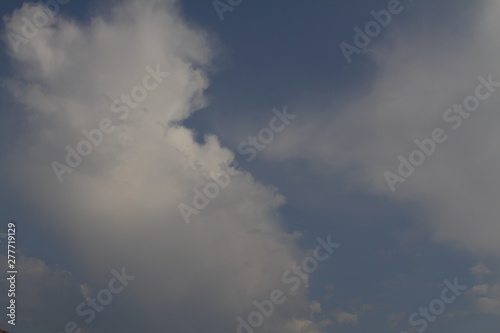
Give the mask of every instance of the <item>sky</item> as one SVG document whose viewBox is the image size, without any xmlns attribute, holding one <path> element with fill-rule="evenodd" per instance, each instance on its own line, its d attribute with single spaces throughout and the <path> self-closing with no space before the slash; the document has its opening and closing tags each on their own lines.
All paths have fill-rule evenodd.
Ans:
<svg viewBox="0 0 500 333">
<path fill-rule="evenodd" d="M 463 1 L 442 0 L 274 1 L 224 0 L 51 0 L 38 3 L 6 0 L 1 3 L 0 54 L 0 267 L 2 271 L 0 328 L 12 333 L 191 332 L 230 333 L 380 333 L 465 332 L 498 333 L 500 322 L 500 214 L 498 209 L 500 154 L 496 144 L 500 138 L 499 3 L 493 0 Z M 8 254 L 15 257 L 15 275 L 11 271 Z"/>
</svg>

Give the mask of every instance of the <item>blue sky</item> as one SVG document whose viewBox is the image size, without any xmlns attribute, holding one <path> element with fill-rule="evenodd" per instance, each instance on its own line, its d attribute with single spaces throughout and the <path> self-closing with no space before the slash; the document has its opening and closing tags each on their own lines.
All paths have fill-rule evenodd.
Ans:
<svg viewBox="0 0 500 333">
<path fill-rule="evenodd" d="M 281 275 L 293 266 L 313 257 L 320 236 L 342 245 L 310 272 L 297 289 L 257 327 L 247 326 L 256 332 L 339 333 L 378 332 L 497 332 L 500 325 L 500 290 L 497 199 L 499 155 L 496 148 L 499 99 L 495 83 L 500 77 L 496 61 L 500 47 L 495 16 L 500 8 L 494 1 L 362 1 L 242 1 L 220 19 L 212 1 L 70 1 L 60 7 L 32 38 L 14 47 L 8 33 L 23 34 L 23 17 L 34 18 L 44 5 L 12 1 L 2 2 L 1 103 L 1 230 L 7 232 L 7 220 L 17 221 L 18 270 L 17 323 L 11 326 L 3 313 L 0 327 L 14 332 L 62 332 L 69 321 L 78 324 L 77 332 L 133 331 L 238 332 L 238 316 L 247 321 L 256 308 L 253 303 L 269 299 L 271 290 L 288 288 Z M 135 278 L 87 323 L 75 308 L 100 293 L 123 267 Z M 410 323 L 412 314 L 433 302 L 442 304 L 442 289 L 455 279 L 468 288 L 432 320 Z M 374 14 L 398 8 L 364 48 L 356 45 L 354 27 L 366 28 Z M 251 159 L 244 149 L 265 129 L 273 136 Z M 433 147 L 420 164 L 411 162 L 412 152 L 419 149 L 416 139 Z M 280 130 L 273 130 L 272 119 L 287 112 L 292 115 Z M 233 167 L 234 160 L 242 166 L 237 175 L 230 174 L 227 186 L 216 182 Z M 340 46 L 342 41 L 360 49 L 348 62 Z M 123 94 L 134 95 L 134 91 L 146 94 L 133 106 L 123 99 Z M 408 177 L 402 176 L 399 155 L 415 170 Z M 466 101 L 478 101 L 473 111 L 452 111 L 457 103 L 469 108 Z M 442 129 L 447 142 L 430 141 L 434 129 Z M 68 146 L 78 154 L 76 167 L 66 160 Z M 387 171 L 400 178 L 392 192 Z M 217 188 L 213 199 L 203 190 L 209 183 Z M 3 304 L 8 303 L 6 283 L 0 284 Z M 79 153 L 85 139 L 92 148 L 89 154 Z M 203 191 L 205 203 L 194 202 Z M 86 138 L 83 129 L 98 136 Z M 6 255 L 0 255 L 5 272 Z M 461 127 L 452 128 L 459 116 Z"/>
</svg>

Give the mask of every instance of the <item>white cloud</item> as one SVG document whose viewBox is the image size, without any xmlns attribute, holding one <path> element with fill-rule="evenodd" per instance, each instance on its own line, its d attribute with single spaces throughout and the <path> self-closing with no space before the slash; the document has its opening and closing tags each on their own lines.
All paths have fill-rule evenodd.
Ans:
<svg viewBox="0 0 500 333">
<path fill-rule="evenodd" d="M 273 288 L 281 287 L 281 274 L 301 255 L 290 236 L 285 233 L 276 211 L 285 201 L 275 188 L 257 183 L 246 173 L 232 180 L 230 185 L 205 209 L 197 222 L 186 227 L 177 208 L 178 202 L 185 202 L 192 197 L 192 189 L 233 158 L 233 153 L 221 146 L 215 136 L 208 136 L 204 145 L 196 143 L 190 130 L 176 124 L 207 103 L 202 94 L 209 82 L 206 74 L 218 49 L 215 41 L 199 28 L 184 20 L 175 1 L 126 1 L 112 9 L 109 17 L 95 17 L 85 26 L 58 15 L 31 40 L 11 55 L 17 74 L 5 81 L 11 92 L 24 108 L 18 112 L 24 117 L 26 129 L 21 130 L 16 138 L 9 138 L 11 150 L 6 153 L 0 163 L 4 188 L 13 196 L 23 198 L 18 205 L 29 207 L 38 220 L 51 229 L 65 252 L 71 254 L 83 275 L 81 279 L 99 287 L 111 268 L 126 266 L 128 272 L 138 277 L 120 297 L 124 309 L 134 308 L 133 318 L 114 302 L 108 312 L 119 314 L 120 322 L 110 315 L 93 324 L 92 332 L 139 328 L 150 332 L 164 332 L 166 328 L 179 332 L 236 330 L 236 316 L 253 311 L 252 300 L 265 298 Z M 82 130 L 96 128 L 103 117 L 109 117 L 117 127 L 62 183 L 58 182 L 50 165 L 52 161 L 64 161 L 66 144 L 72 146 L 83 139 Z M 122 121 L 111 111 L 106 97 L 117 98 L 141 82 L 145 68 L 156 64 L 171 75 Z M 298 294 L 286 302 L 269 321 L 275 332 L 289 332 L 288 323 L 295 317 L 294 332 L 317 332 L 315 322 L 309 321 L 310 305 L 302 289 Z M 5 20 L 7 29 L 18 30 L 20 17 L 36 9 L 36 5 L 26 5 Z M 158 122 L 170 124 L 165 132 Z M 71 308 L 79 303 L 66 302 L 65 306 Z M 80 294 L 80 285 L 74 288 Z"/>
<path fill-rule="evenodd" d="M 373 58 L 378 68 L 373 79 L 344 93 L 342 98 L 336 98 L 329 109 L 319 111 L 314 108 L 304 108 L 304 112 L 297 111 L 302 121 L 295 124 L 280 138 L 280 142 L 264 152 L 268 159 L 304 158 L 314 161 L 319 169 L 329 169 L 328 177 L 335 171 L 349 172 L 350 185 L 403 202 L 420 202 L 425 209 L 422 214 L 436 239 L 452 243 L 470 250 L 500 255 L 500 243 L 497 236 L 500 232 L 498 201 L 500 185 L 498 174 L 500 162 L 497 146 L 500 121 L 500 88 L 495 91 L 468 119 L 463 120 L 461 128 L 454 131 L 443 120 L 443 114 L 456 103 L 462 103 L 465 97 L 474 93 L 480 76 L 486 77 L 491 73 L 494 81 L 500 82 L 500 71 L 497 64 L 500 51 L 500 39 L 497 33 L 500 26 L 496 18 L 500 12 L 500 3 L 491 1 L 479 2 L 468 15 L 474 23 L 463 27 L 460 35 L 447 29 L 445 23 L 414 25 L 411 32 L 393 27 L 387 31 L 384 41 L 377 45 Z M 399 164 L 398 155 L 408 156 L 416 147 L 414 140 L 428 138 L 435 127 L 444 128 L 449 137 L 446 143 L 438 146 L 436 152 L 403 183 L 398 183 L 396 193 L 391 193 L 384 177 L 385 170 L 395 172 Z"/>
</svg>

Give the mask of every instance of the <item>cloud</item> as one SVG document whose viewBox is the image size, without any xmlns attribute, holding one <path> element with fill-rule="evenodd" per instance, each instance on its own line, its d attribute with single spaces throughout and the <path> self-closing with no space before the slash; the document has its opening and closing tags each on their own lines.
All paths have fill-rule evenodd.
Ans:
<svg viewBox="0 0 500 333">
<path fill-rule="evenodd" d="M 110 269 L 124 267 L 137 279 L 120 296 L 120 302 L 111 304 L 89 328 L 93 332 L 136 330 L 154 332 L 235 331 L 237 316 L 253 311 L 252 299 L 265 299 L 271 290 L 281 286 L 281 274 L 303 255 L 285 231 L 277 211 L 285 201 L 275 188 L 257 183 L 248 172 L 235 178 L 192 224 L 186 226 L 177 207 L 179 202 L 188 202 L 195 187 L 205 183 L 208 175 L 216 173 L 234 157 L 232 152 L 222 147 L 215 136 L 207 136 L 202 144 L 195 142 L 192 131 L 177 124 L 207 104 L 203 93 L 209 84 L 208 73 L 214 69 L 213 61 L 219 51 L 218 42 L 199 27 L 185 20 L 176 1 L 151 1 L 124 1 L 111 8 L 108 15 L 95 16 L 85 25 L 58 14 L 16 53 L 11 48 L 10 56 L 16 74 L 3 81 L 14 99 L 22 125 L 14 137 L 1 137 L 9 142 L 1 160 L 2 185 L 21 207 L 30 207 L 30 213 L 49 230 L 67 258 L 68 269 L 94 289 L 106 284 Z M 309 319 L 311 306 L 304 287 L 268 320 L 274 332 L 290 332 L 290 322 L 294 332 L 320 332 L 319 326 Z M 97 128 L 102 118 L 109 118 L 116 127 L 71 173 L 65 174 L 61 184 L 50 165 L 54 161 L 65 163 L 67 146 L 74 147 L 85 137 L 82 131 Z M 170 75 L 136 107 L 129 106 L 130 114 L 124 121 L 112 111 L 110 103 L 141 83 L 147 66 L 157 66 Z M 6 31 L 20 31 L 23 16 L 29 17 L 40 5 L 25 5 L 5 19 Z M 47 300 L 46 307 L 71 309 L 79 303 L 61 298 L 62 290 Z M 75 283 L 73 293 L 90 292 Z M 33 262 L 32 268 L 44 267 L 40 262 Z"/>
<path fill-rule="evenodd" d="M 51 267 L 45 262 L 37 258 L 32 257 L 19 253 L 16 259 L 17 268 L 19 272 L 16 276 L 16 300 L 18 316 L 22 316 L 28 324 L 39 329 L 49 329 L 62 328 L 67 321 L 76 317 L 75 309 L 76 305 L 82 301 L 85 295 L 80 290 L 89 287 L 78 282 L 70 272 L 56 267 Z M 3 262 L 7 262 L 7 257 L 3 254 L 0 258 Z M 2 288 L 8 289 L 5 281 L 2 281 Z M 17 321 L 19 324 L 19 317 Z"/>
<path fill-rule="evenodd" d="M 397 313 L 393 313 L 389 314 L 388 319 L 388 326 L 392 328 L 401 325 L 401 322 L 405 320 L 407 318 L 408 314 L 405 312 L 401 312 Z"/>
<path fill-rule="evenodd" d="M 346 312 L 341 312 L 337 314 L 336 313 L 335 318 L 339 324 L 343 325 L 346 324 L 357 324 L 359 323 L 358 316 L 355 314 L 350 313 Z"/>
<path fill-rule="evenodd" d="M 491 272 L 488 267 L 487 267 L 482 263 L 478 263 L 478 264 L 472 267 L 471 270 L 472 274 L 473 274 L 479 277 L 482 277 L 486 275 L 491 274 Z"/>
<path fill-rule="evenodd" d="M 478 298 L 476 301 L 476 306 L 478 311 L 482 313 L 499 315 L 500 313 L 500 300 L 497 294 L 497 298 L 485 297 Z"/>
<path fill-rule="evenodd" d="M 481 75 L 486 80 L 490 74 L 494 82 L 500 82 L 500 71 L 496 63 L 500 52 L 499 23 L 495 18 L 500 12 L 500 4 L 492 1 L 483 1 L 461 11 L 452 11 L 453 17 L 465 16 L 473 23 L 459 26 L 460 34 L 452 32 L 442 20 L 438 21 L 422 14 L 422 23 L 398 29 L 394 25 L 383 36 L 371 58 L 377 68 L 374 75 L 361 78 L 365 81 L 347 90 L 342 97 L 335 97 L 326 111 L 309 106 L 297 111 L 303 121 L 283 133 L 279 147 L 274 146 L 264 152 L 266 158 L 273 160 L 304 159 L 313 161 L 319 170 L 329 177 L 341 174 L 345 180 L 347 174 L 352 189 L 384 196 L 399 202 L 413 202 L 422 207 L 421 216 L 436 239 L 473 251 L 500 255 L 500 244 L 497 239 L 500 229 L 497 201 L 500 185 L 497 174 L 500 167 L 500 158 L 496 146 L 499 139 L 500 110 L 500 90 L 496 87 L 488 99 L 482 101 L 478 110 L 471 113 L 456 131 L 451 128 L 452 124 L 443 119 L 444 114 L 467 97 L 474 94 Z M 417 167 L 415 173 L 402 183 L 397 183 L 395 193 L 391 193 L 384 175 L 386 171 L 397 173 L 399 154 L 407 159 L 412 151 L 418 148 L 414 141 L 428 139 L 435 128 L 442 128 L 449 138 L 445 143 L 437 146 L 434 154 L 426 159 L 424 164 Z M 309 101 L 311 106 L 320 103 Z"/>
<path fill-rule="evenodd" d="M 486 283 L 481 283 L 473 286 L 470 291 L 467 292 L 468 295 L 472 297 L 475 311 L 480 313 L 500 315 L 500 284 Z M 483 270 L 486 269 L 490 274 L 491 272 L 483 265 Z M 479 267 L 476 264 L 473 269 Z"/>
<path fill-rule="evenodd" d="M 322 331 L 318 329 L 318 325 L 314 324 L 313 322 L 309 320 L 298 319 L 294 319 L 290 321 L 289 321 L 287 325 L 287 331 L 290 332 L 297 333 L 302 332 L 313 333 L 317 333 L 322 332 Z M 320 326 L 328 325 L 328 323 L 320 323 Z"/>
</svg>

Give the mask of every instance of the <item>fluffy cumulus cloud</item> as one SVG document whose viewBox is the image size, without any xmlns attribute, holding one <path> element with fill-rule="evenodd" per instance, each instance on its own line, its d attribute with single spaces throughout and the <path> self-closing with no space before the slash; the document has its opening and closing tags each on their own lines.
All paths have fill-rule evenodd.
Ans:
<svg viewBox="0 0 500 333">
<path fill-rule="evenodd" d="M 462 12 L 453 10 L 444 24 L 441 15 L 434 16 L 423 13 L 410 29 L 390 27 L 367 54 L 378 70 L 374 74 L 339 98 L 334 99 L 329 110 L 309 108 L 299 123 L 282 135 L 280 143 L 263 152 L 271 159 L 305 158 L 339 172 L 348 172 L 357 187 L 398 201 L 419 203 L 422 208 L 422 221 L 426 221 L 436 239 L 452 243 L 469 250 L 500 256 L 498 199 L 500 195 L 500 180 L 497 173 L 500 168 L 500 155 L 498 149 L 500 118 L 500 69 L 498 65 L 500 50 L 500 39 L 497 32 L 500 24 L 496 18 L 500 13 L 500 4 L 495 1 L 483 1 L 468 7 Z M 423 152 L 412 154 L 413 163 L 418 164 L 412 174 L 412 167 L 404 166 L 401 177 L 398 170 L 401 163 L 399 155 L 408 162 L 413 151 L 418 149 Z M 399 177 L 392 192 L 385 175 L 386 170 Z M 435 129 L 442 129 L 434 134 L 442 141 L 441 135 L 447 139 L 444 143 L 429 143 Z M 458 25 L 459 17 L 466 17 L 471 24 Z M 425 142 L 427 148 L 419 148 L 415 141 Z"/>
<path fill-rule="evenodd" d="M 186 225 L 178 207 L 180 203 L 192 204 L 195 188 L 201 189 L 210 177 L 233 159 L 233 153 L 220 145 L 216 137 L 208 136 L 202 144 L 196 142 L 191 131 L 178 124 L 207 103 L 203 94 L 209 83 L 207 77 L 219 48 L 216 40 L 183 18 L 176 1 L 123 1 L 86 23 L 79 23 L 60 14 L 56 15 L 25 43 L 13 44 L 6 32 L 23 34 L 24 18 L 32 18 L 42 7 L 28 3 L 5 19 L 5 37 L 15 74 L 3 81 L 13 98 L 17 112 L 9 115 L 19 126 L 14 137 L 3 137 L 10 143 L 0 164 L 3 188 L 8 189 L 9 197 L 24 198 L 20 201 L 53 235 L 62 252 L 72 258 L 71 267 L 79 272 L 78 280 L 87 282 L 85 288 L 74 282 L 75 293 L 89 295 L 108 284 L 111 269 L 126 268 L 127 273 L 136 277 L 127 288 L 88 328 L 93 332 L 124 329 L 157 332 L 236 331 L 238 316 L 245 317 L 256 308 L 251 301 L 267 299 L 274 288 L 284 289 L 281 275 L 302 256 L 291 236 L 285 233 L 277 210 L 285 201 L 275 188 L 259 184 L 246 172 L 232 178 L 228 186 Z M 274 315 L 267 319 L 261 332 L 318 332 L 322 330 L 311 318 L 310 303 L 306 298 L 306 280 L 295 295 L 276 308 Z M 55 299 L 66 296 L 63 290 L 46 299 L 46 307 L 74 309 L 80 301 Z M 42 280 L 50 277 L 46 266 L 35 260 L 29 265 Z M 36 319 L 40 329 L 63 330 L 64 322 L 53 328 L 54 322 Z M 90 147 L 81 140 L 94 141 Z"/>
</svg>

